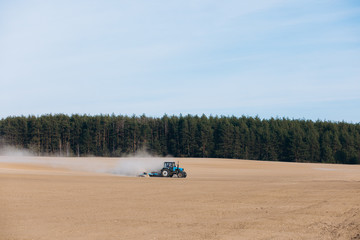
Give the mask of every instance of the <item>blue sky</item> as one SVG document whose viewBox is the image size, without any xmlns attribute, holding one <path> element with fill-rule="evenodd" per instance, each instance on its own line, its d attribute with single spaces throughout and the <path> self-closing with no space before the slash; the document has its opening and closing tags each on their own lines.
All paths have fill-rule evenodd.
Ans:
<svg viewBox="0 0 360 240">
<path fill-rule="evenodd" d="M 302 119 L 360 122 L 360 2 L 343 0 L 311 1 L 306 0 L 222 1 L 185 0 L 177 1 L 154 0 L 104 1 L 62 1 L 10 0 L 0 2 L 0 118 L 14 115 L 71 113 L 90 114 L 117 114 L 158 116 L 178 114 L 236 115 L 258 116 L 262 118 L 283 117 Z"/>
</svg>

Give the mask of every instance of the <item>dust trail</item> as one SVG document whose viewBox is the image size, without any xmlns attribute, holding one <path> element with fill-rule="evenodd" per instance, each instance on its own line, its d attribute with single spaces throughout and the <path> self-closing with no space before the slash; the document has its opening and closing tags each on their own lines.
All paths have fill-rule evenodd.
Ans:
<svg viewBox="0 0 360 240">
<path fill-rule="evenodd" d="M 13 146 L 5 145 L 0 145 L 0 156 L 6 156 L 19 157 L 30 156 L 34 156 L 34 155 L 31 151 L 24 149 L 20 149 Z"/>
<path fill-rule="evenodd" d="M 141 174 L 145 172 L 149 172 L 158 171 L 162 168 L 163 164 L 163 162 L 167 160 L 166 159 L 162 157 L 158 157 L 151 155 L 147 152 L 143 150 L 142 150 L 131 156 L 124 157 L 119 159 L 114 167 L 112 174 L 113 173 L 118 175 L 129 176 L 136 176 Z"/>
<path fill-rule="evenodd" d="M 79 158 L 77 157 L 42 157 L 36 156 L 29 151 L 24 149 L 20 149 L 15 147 L 2 145 L 0 148 L 0 162 L 10 163 L 29 164 L 41 165 L 56 168 L 63 168 L 75 171 L 79 171 L 99 173 L 108 173 L 123 176 L 137 176 L 145 172 L 159 171 L 162 167 L 164 161 L 169 161 L 169 158 L 159 157 L 151 154 L 144 150 L 138 151 L 137 153 L 119 158 L 84 157 Z"/>
</svg>

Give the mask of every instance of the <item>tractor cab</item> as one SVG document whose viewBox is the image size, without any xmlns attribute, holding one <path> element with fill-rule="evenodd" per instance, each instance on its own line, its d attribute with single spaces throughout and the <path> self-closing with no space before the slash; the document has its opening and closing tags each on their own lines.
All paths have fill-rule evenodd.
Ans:
<svg viewBox="0 0 360 240">
<path fill-rule="evenodd" d="M 175 162 L 164 162 L 164 168 L 173 169 L 175 166 L 176 168 L 176 166 Z"/>
</svg>

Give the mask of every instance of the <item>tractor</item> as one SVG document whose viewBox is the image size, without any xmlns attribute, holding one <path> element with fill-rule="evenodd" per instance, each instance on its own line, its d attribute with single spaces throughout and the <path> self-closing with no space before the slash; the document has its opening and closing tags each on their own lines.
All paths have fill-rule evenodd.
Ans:
<svg viewBox="0 0 360 240">
<path fill-rule="evenodd" d="M 148 176 L 153 177 L 172 177 L 176 175 L 179 178 L 185 178 L 187 177 L 187 173 L 183 170 L 185 169 L 179 167 L 179 161 L 177 165 L 176 166 L 175 162 L 164 162 L 164 165 L 162 169 L 158 172 L 154 172 L 148 173 Z"/>
</svg>

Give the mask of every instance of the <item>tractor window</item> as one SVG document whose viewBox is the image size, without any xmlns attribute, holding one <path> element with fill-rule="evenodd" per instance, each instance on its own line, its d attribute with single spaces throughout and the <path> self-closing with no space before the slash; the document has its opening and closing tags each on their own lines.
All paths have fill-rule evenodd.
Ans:
<svg viewBox="0 0 360 240">
<path fill-rule="evenodd" d="M 165 168 L 170 168 L 175 167 L 175 162 L 165 162 L 164 165 Z"/>
</svg>

